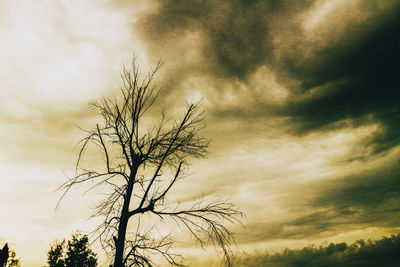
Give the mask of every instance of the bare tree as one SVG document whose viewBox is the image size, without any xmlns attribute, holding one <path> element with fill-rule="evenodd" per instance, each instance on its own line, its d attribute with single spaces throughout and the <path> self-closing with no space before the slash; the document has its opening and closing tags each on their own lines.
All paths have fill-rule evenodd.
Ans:
<svg viewBox="0 0 400 267">
<path fill-rule="evenodd" d="M 112 99 L 104 97 L 99 101 L 89 103 L 101 113 L 101 121 L 93 129 L 85 131 L 87 135 L 81 142 L 81 147 L 76 166 L 76 175 L 61 186 L 64 191 L 62 198 L 75 185 L 90 181 L 94 182 L 92 188 L 99 186 L 107 186 L 111 188 L 107 196 L 98 204 L 95 216 L 103 216 L 104 220 L 97 230 L 99 233 L 98 238 L 104 249 L 110 253 L 115 267 L 128 266 L 151 266 L 155 264 L 154 258 L 161 258 L 172 265 L 182 266 L 182 256 L 171 251 L 173 240 L 170 235 L 155 238 L 151 231 L 156 231 L 156 225 L 143 232 L 140 226 L 140 219 L 147 213 L 162 221 L 169 220 L 188 230 L 192 237 L 202 246 L 210 243 L 221 249 L 225 263 L 230 266 L 230 245 L 233 240 L 233 234 L 224 224 L 238 222 L 238 217 L 243 216 L 232 204 L 220 200 L 208 202 L 202 199 L 187 207 L 169 203 L 167 197 L 173 186 L 183 178 L 191 158 L 203 158 L 207 151 L 208 141 L 199 135 L 204 118 L 203 112 L 199 108 L 199 103 L 189 103 L 180 120 L 166 120 L 165 111 L 161 113 L 159 120 L 147 128 L 142 122 L 150 120 L 146 116 L 158 97 L 159 91 L 151 84 L 160 65 L 141 78 L 138 66 L 134 60 L 131 69 L 124 68 L 121 75 L 123 83 L 120 92 L 120 98 Z M 89 144 L 94 144 L 100 150 L 104 160 L 103 169 L 87 170 L 80 167 L 85 151 Z M 127 229 L 133 218 L 136 218 L 136 230 L 130 235 Z"/>
</svg>

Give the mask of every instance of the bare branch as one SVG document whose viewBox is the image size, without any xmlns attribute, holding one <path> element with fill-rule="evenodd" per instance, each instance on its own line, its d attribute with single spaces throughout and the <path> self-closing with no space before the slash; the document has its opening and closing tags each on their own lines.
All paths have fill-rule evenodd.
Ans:
<svg viewBox="0 0 400 267">
<path fill-rule="evenodd" d="M 204 201 L 199 201 L 190 208 L 185 210 L 173 211 L 168 212 L 164 211 L 157 211 L 153 210 L 152 212 L 160 216 L 169 216 L 173 218 L 176 223 L 184 225 L 194 238 L 196 240 L 203 246 L 209 242 L 221 248 L 224 255 L 224 261 L 229 267 L 231 263 L 231 253 L 230 244 L 234 241 L 233 234 L 224 224 L 224 222 L 236 223 L 240 223 L 238 217 L 242 217 L 245 215 L 237 210 L 232 204 L 225 201 L 214 201 L 204 205 Z"/>
</svg>

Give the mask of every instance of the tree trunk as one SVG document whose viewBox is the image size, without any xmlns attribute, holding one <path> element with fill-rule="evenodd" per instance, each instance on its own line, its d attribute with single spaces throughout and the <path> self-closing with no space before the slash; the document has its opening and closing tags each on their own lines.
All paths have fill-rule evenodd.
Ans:
<svg viewBox="0 0 400 267">
<path fill-rule="evenodd" d="M 137 170 L 135 168 L 131 173 L 126 194 L 124 198 L 123 208 L 122 209 L 120 217 L 120 222 L 118 228 L 118 236 L 116 242 L 116 249 L 114 263 L 113 267 L 124 267 L 123 261 L 124 253 L 125 242 L 126 236 L 127 226 L 129 219 L 129 206 L 133 190 L 133 187 L 136 174 Z"/>
</svg>

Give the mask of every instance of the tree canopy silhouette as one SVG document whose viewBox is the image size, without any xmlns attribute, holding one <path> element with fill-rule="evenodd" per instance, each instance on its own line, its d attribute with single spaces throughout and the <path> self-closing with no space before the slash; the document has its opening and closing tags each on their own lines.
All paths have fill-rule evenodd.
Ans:
<svg viewBox="0 0 400 267">
<path fill-rule="evenodd" d="M 198 133 L 203 125 L 204 115 L 197 103 L 188 103 L 180 119 L 168 120 L 165 111 L 161 112 L 159 119 L 156 123 L 149 113 L 160 93 L 152 84 L 159 65 L 142 78 L 138 66 L 134 60 L 131 69 L 124 68 L 122 74 L 122 84 L 119 97 L 112 99 L 104 97 L 97 101 L 89 103 L 101 114 L 101 120 L 91 130 L 86 130 L 87 136 L 81 140 L 81 147 L 76 166 L 77 174 L 62 185 L 64 195 L 75 185 L 90 181 L 95 184 L 91 187 L 105 186 L 109 188 L 107 197 L 97 205 L 96 216 L 103 216 L 104 220 L 98 228 L 100 243 L 113 259 L 114 267 L 129 266 L 152 266 L 156 259 L 165 261 L 172 265 L 181 265 L 183 257 L 171 250 L 174 241 L 170 234 L 160 235 L 155 224 L 143 231 L 141 226 L 146 223 L 140 223 L 140 218 L 146 214 L 162 221 L 168 220 L 186 229 L 201 246 L 212 244 L 221 249 L 225 264 L 230 265 L 231 254 L 230 245 L 233 240 L 233 233 L 227 228 L 226 223 L 235 223 L 242 214 L 231 203 L 221 200 L 207 201 L 203 199 L 194 202 L 188 207 L 168 202 L 168 197 L 172 187 L 184 177 L 184 172 L 188 167 L 191 159 L 204 157 L 207 152 L 208 141 Z M 95 145 L 101 152 L 104 159 L 103 168 L 81 169 L 81 161 L 89 144 Z M 135 220 L 135 229 L 129 237 L 128 224 Z M 155 122 L 150 127 L 146 127 L 151 121 Z"/>
<path fill-rule="evenodd" d="M 64 239 L 62 242 L 56 242 L 52 244 L 50 249 L 47 253 L 47 262 L 49 267 L 97 267 L 97 256 L 89 247 L 88 238 L 87 234 L 82 236 L 79 232 L 71 236 L 73 238 L 66 243 Z"/>
</svg>

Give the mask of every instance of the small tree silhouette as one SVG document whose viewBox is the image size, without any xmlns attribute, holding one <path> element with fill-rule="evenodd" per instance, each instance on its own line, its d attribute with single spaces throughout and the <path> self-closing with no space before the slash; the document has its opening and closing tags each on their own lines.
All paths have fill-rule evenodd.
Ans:
<svg viewBox="0 0 400 267">
<path fill-rule="evenodd" d="M 104 221 L 97 229 L 100 233 L 98 237 L 103 247 L 113 258 L 114 267 L 131 266 L 153 266 L 155 256 L 163 259 L 172 265 L 182 265 L 182 256 L 170 251 L 174 242 L 170 235 L 157 234 L 156 224 L 145 231 L 141 230 L 140 219 L 145 214 L 164 221 L 169 220 L 188 230 L 191 235 L 202 246 L 210 243 L 222 249 L 226 265 L 230 265 L 230 245 L 233 240 L 233 233 L 225 226 L 226 222 L 238 222 L 238 216 L 243 216 L 231 203 L 219 200 L 213 201 L 201 200 L 186 208 L 178 204 L 169 203 L 167 197 L 174 185 L 184 177 L 184 171 L 189 165 L 190 159 L 204 157 L 207 151 L 208 141 L 199 135 L 204 117 L 198 103 L 190 103 L 180 119 L 173 121 L 167 119 L 164 111 L 161 115 L 159 121 L 154 123 L 152 127 L 145 128 L 144 123 L 150 122 L 144 118 L 160 93 L 151 84 L 160 64 L 141 79 L 138 67 L 134 59 L 131 70 L 124 68 L 121 75 L 123 83 L 120 98 L 114 99 L 103 98 L 90 104 L 102 115 L 102 120 L 92 129 L 86 131 L 87 137 L 83 139 L 76 166 L 77 174 L 60 187 L 65 190 L 62 198 L 75 185 L 90 181 L 94 183 L 93 188 L 97 186 L 109 186 L 109 194 L 98 206 L 95 215 L 104 217 Z M 84 169 L 79 168 L 84 153 L 90 143 L 95 145 L 101 152 L 104 159 L 104 168 Z M 128 239 L 128 222 L 135 217 L 136 230 Z"/>
<path fill-rule="evenodd" d="M 9 255 L 9 253 L 8 244 L 6 243 L 3 248 L 3 249 L 0 250 L 0 267 L 4 267 L 6 265 Z"/>
<path fill-rule="evenodd" d="M 15 267 L 19 267 L 20 265 L 20 259 L 18 258 L 16 258 L 16 252 L 12 250 L 9 250 L 8 244 L 6 243 L 3 248 L 4 249 L 0 249 L 0 267 L 10 267 L 14 266 Z"/>
<path fill-rule="evenodd" d="M 76 234 L 72 235 L 72 239 L 67 241 L 67 246 L 65 240 L 60 243 L 56 241 L 51 247 L 47 254 L 48 259 L 47 262 L 49 267 L 93 267 L 97 266 L 97 256 L 89 247 L 88 239 L 87 235 L 81 235 L 78 231 Z"/>
</svg>

